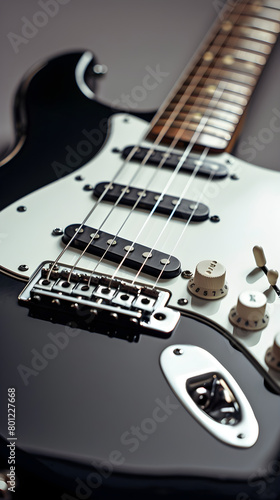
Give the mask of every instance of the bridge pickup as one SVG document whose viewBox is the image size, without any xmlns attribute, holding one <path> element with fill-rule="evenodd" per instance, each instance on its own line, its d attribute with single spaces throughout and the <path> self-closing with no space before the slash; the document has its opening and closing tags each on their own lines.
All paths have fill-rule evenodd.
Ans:
<svg viewBox="0 0 280 500">
<path fill-rule="evenodd" d="M 179 312 L 166 306 L 171 294 L 164 290 L 150 288 L 144 285 L 133 285 L 129 282 L 115 279 L 79 268 L 70 273 L 72 267 L 62 264 L 53 266 L 53 262 L 43 262 L 19 296 L 19 304 L 29 307 L 31 316 L 92 331 L 96 331 L 132 341 L 138 340 L 139 334 L 144 333 L 150 334 L 165 338 L 170 335 L 178 323 L 180 316 Z"/>
<path fill-rule="evenodd" d="M 180 262 L 177 258 L 156 250 L 152 250 L 148 247 L 138 244 L 132 246 L 132 242 L 123 238 L 119 237 L 114 238 L 114 235 L 101 231 L 96 234 L 97 230 L 91 227 L 85 226 L 78 232 L 79 224 L 74 224 L 67 227 L 64 232 L 63 241 L 66 245 L 76 232 L 76 238 L 72 241 L 71 246 L 83 250 L 88 244 L 91 238 L 95 235 L 95 237 L 86 251 L 97 256 L 102 256 L 107 249 L 105 258 L 116 263 L 120 263 L 128 251 L 124 266 L 137 270 L 141 267 L 146 258 L 148 258 L 142 270 L 145 273 L 157 277 L 162 270 L 161 279 L 173 278 L 179 275 L 181 271 Z"/>
<path fill-rule="evenodd" d="M 202 164 L 199 169 L 197 175 L 212 176 L 213 179 L 220 179 L 226 177 L 228 174 L 228 170 L 225 165 L 214 160 L 209 159 L 209 156 Z M 155 150 L 149 157 L 145 164 L 158 166 L 164 157 L 165 161 L 163 167 L 175 169 L 181 159 L 181 154 L 169 153 L 159 150 Z M 180 170 L 192 173 L 200 160 L 198 156 L 190 154 L 181 166 Z M 150 149 L 142 147 L 138 147 L 138 150 L 134 154 L 130 161 L 142 161 Z M 127 146 L 122 152 L 122 156 L 125 160 L 131 152 L 134 146 Z"/>
<path fill-rule="evenodd" d="M 206 220 L 209 216 L 209 210 L 207 206 L 201 203 L 196 204 L 196 202 L 186 199 L 182 199 L 178 207 L 174 213 L 174 217 L 186 220 L 192 215 L 192 221 L 199 222 Z M 156 203 L 160 196 L 160 193 L 152 191 L 146 190 L 145 191 L 141 199 L 137 205 L 137 208 L 151 211 Z M 164 195 L 156 209 L 156 212 L 167 215 L 171 214 L 178 200 L 175 196 Z M 144 191 L 131 185 L 121 199 L 120 204 L 124 205 L 133 206 Z M 118 199 L 125 187 L 124 185 L 117 184 L 113 184 L 111 188 L 102 199 L 107 201 L 114 202 Z M 104 182 L 96 185 L 94 189 L 94 195 L 99 198 L 109 183 Z"/>
</svg>

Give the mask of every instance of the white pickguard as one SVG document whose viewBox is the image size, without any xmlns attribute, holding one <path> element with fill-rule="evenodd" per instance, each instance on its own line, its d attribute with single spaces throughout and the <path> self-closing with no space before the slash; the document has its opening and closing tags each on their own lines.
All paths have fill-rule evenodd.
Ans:
<svg viewBox="0 0 280 500">
<path fill-rule="evenodd" d="M 219 215 L 220 223 L 213 223 L 209 220 L 189 224 L 177 248 L 173 251 L 186 222 L 177 219 L 170 222 L 156 246 L 158 250 L 174 255 L 181 261 L 182 269 L 194 272 L 197 262 L 207 259 L 215 259 L 226 266 L 229 289 L 227 296 L 220 300 L 207 301 L 191 296 L 187 290 L 187 280 L 180 276 L 170 280 L 160 280 L 159 286 L 172 292 L 170 305 L 180 310 L 200 316 L 237 338 L 241 344 L 280 387 L 280 373 L 268 368 L 264 360 L 265 352 L 271 345 L 280 328 L 280 301 L 261 270 L 256 270 L 252 249 L 254 245 L 261 245 L 265 249 L 269 268 L 279 269 L 280 261 L 278 228 L 280 217 L 279 192 L 279 173 L 250 165 L 225 153 L 222 158 L 227 162 L 229 173 L 237 173 L 240 180 L 232 180 L 229 175 L 225 180 L 211 181 L 200 201 L 209 207 L 211 215 Z M 122 114 L 112 116 L 110 136 L 99 154 L 79 170 L 29 195 L 14 203 L 0 213 L 1 253 L 0 266 L 5 272 L 24 277 L 30 276 L 44 260 L 55 260 L 63 247 L 60 238 L 52 235 L 52 230 L 57 227 L 63 228 L 74 223 L 80 223 L 95 203 L 92 192 L 83 190 L 84 184 L 94 184 L 111 180 L 123 162 L 121 155 L 112 152 L 113 147 L 121 150 L 126 146 L 139 144 L 147 130 L 147 123 L 138 118 Z M 260 332 L 247 333 L 234 329 L 228 319 L 229 310 L 236 304 L 238 295 L 245 289 L 266 292 L 268 303 L 267 308 L 270 318 L 268 326 Z M 162 192 L 173 172 L 168 169 L 160 169 L 151 184 L 149 181 L 157 167 L 143 166 L 131 185 Z M 166 221 L 166 216 L 154 214 L 139 238 L 139 243 L 152 247 Z M 135 210 L 119 235 L 133 241 L 147 217 L 147 212 Z M 115 234 L 131 208 L 117 206 L 101 230 Z M 86 224 L 98 229 L 113 205 L 102 201 Z M 206 178 L 195 177 L 184 197 L 196 201 L 207 182 Z M 168 194 L 180 196 L 190 175 L 180 172 L 169 187 Z M 129 184 L 140 163 L 129 162 L 116 180 L 120 184 Z M 92 269 L 98 261 L 97 257 L 86 255 L 79 261 L 79 267 Z M 61 260 L 64 264 L 74 264 L 79 251 L 68 249 Z M 96 271 L 101 273 L 113 274 L 117 264 L 101 262 Z M 133 280 L 135 272 L 122 267 L 117 276 Z M 140 274 L 139 281 L 152 284 L 155 279 Z M 188 305 L 180 307 L 177 303 L 180 298 L 189 298 Z M 28 265 L 28 273 L 21 273 L 17 268 L 23 264 Z M 16 211 L 19 204 L 28 207 L 24 213 Z M 84 176 L 84 181 L 80 182 L 74 179 L 78 174 Z"/>
</svg>

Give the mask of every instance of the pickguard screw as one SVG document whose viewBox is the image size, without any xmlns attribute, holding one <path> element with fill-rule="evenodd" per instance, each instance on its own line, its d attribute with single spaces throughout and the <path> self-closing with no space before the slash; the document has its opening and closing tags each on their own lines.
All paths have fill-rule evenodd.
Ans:
<svg viewBox="0 0 280 500">
<path fill-rule="evenodd" d="M 220 217 L 217 215 L 212 216 L 210 217 L 210 221 L 216 223 L 220 221 Z"/>
<path fill-rule="evenodd" d="M 18 268 L 18 270 L 24 272 L 28 271 L 29 267 L 28 266 L 23 264 L 22 266 L 21 264 Z"/>
<path fill-rule="evenodd" d="M 89 184 L 86 184 L 83 189 L 86 191 L 89 191 L 93 190 L 93 186 Z"/>
<path fill-rule="evenodd" d="M 60 228 L 54 228 L 52 232 L 52 235 L 57 236 L 61 235 L 63 234 L 63 230 Z"/>
<path fill-rule="evenodd" d="M 238 178 L 237 174 L 232 174 L 230 177 L 230 179 L 235 180 L 239 180 L 239 176 Z"/>
<path fill-rule="evenodd" d="M 177 301 L 178 305 L 187 305 L 188 303 L 188 299 L 186 298 L 182 298 Z"/>
<path fill-rule="evenodd" d="M 190 270 L 184 270 L 183 272 L 182 270 L 181 277 L 184 279 L 188 279 L 192 278 L 193 274 Z"/>
<path fill-rule="evenodd" d="M 27 210 L 26 206 L 19 206 L 18 208 L 17 206 L 17 211 L 20 212 L 25 212 Z"/>
<path fill-rule="evenodd" d="M 75 178 L 76 181 L 83 181 L 84 179 L 85 178 L 80 175 L 77 175 Z"/>
<path fill-rule="evenodd" d="M 112 150 L 112 152 L 117 153 L 121 152 L 120 151 L 120 149 L 116 147 L 115 146 Z"/>
<path fill-rule="evenodd" d="M 173 353 L 176 355 L 182 355 L 184 351 L 182 350 L 184 349 L 179 348 L 175 348 L 177 349 L 174 349 Z"/>
</svg>

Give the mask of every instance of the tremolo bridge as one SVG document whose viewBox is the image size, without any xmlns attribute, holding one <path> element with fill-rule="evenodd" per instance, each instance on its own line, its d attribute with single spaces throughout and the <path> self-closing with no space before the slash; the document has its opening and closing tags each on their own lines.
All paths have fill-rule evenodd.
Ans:
<svg viewBox="0 0 280 500">
<path fill-rule="evenodd" d="M 78 268 L 73 271 L 70 266 L 60 265 L 54 265 L 50 261 L 41 264 L 20 295 L 19 302 L 29 307 L 31 316 L 84 329 L 118 336 L 130 340 L 135 340 L 141 332 L 167 338 L 175 328 L 180 316 L 179 312 L 166 306 L 170 297 L 169 292 L 162 290 L 150 288 L 139 284 L 135 285 L 123 280 L 115 279 Z"/>
</svg>

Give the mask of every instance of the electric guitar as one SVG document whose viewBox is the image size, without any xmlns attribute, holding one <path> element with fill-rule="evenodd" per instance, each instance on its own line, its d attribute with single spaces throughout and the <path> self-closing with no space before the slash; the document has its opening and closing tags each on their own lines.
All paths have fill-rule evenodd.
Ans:
<svg viewBox="0 0 280 500">
<path fill-rule="evenodd" d="M 62 499 L 94 497 L 97 491 L 124 486 L 134 492 L 141 487 L 148 495 L 160 488 L 197 496 L 207 491 L 216 498 L 278 498 L 280 482 L 280 306 L 278 285 L 279 245 L 271 227 L 279 227 L 279 173 L 251 165 L 230 155 L 251 96 L 280 31 L 280 0 L 228 1 L 196 57 L 184 72 L 156 114 L 152 116 L 121 112 L 99 103 L 96 94 L 96 75 L 104 70 L 89 52 L 77 52 L 56 57 L 31 72 L 20 85 L 15 102 L 16 146 L 1 163 L 0 176 L 1 404 L 3 408 L 0 425 L 10 473 L 7 485 L 12 486 L 15 459 L 40 463 L 59 484 L 66 484 Z M 158 76 L 154 71 L 146 85 L 151 85 Z M 280 127 L 276 115 L 272 126 Z"/>
</svg>

